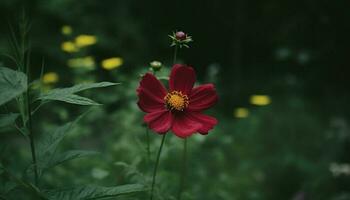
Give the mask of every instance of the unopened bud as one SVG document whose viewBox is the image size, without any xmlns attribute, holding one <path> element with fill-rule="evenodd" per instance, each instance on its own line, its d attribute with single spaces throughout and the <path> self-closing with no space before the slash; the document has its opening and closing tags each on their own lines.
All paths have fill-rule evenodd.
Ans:
<svg viewBox="0 0 350 200">
<path fill-rule="evenodd" d="M 152 61 L 150 64 L 150 65 L 152 69 L 152 70 L 157 71 L 159 71 L 162 67 L 162 63 L 158 61 Z"/>
<path fill-rule="evenodd" d="M 175 31 L 177 32 L 173 32 L 173 34 L 168 36 L 172 39 L 172 40 L 171 46 L 179 46 L 181 49 L 184 45 L 184 47 L 189 48 L 188 43 L 192 42 L 193 41 L 191 36 L 190 36 L 184 32 L 182 31 Z"/>
<path fill-rule="evenodd" d="M 179 31 L 175 33 L 175 35 L 176 39 L 181 40 L 181 41 L 186 39 L 187 36 L 186 35 L 183 31 Z"/>
</svg>

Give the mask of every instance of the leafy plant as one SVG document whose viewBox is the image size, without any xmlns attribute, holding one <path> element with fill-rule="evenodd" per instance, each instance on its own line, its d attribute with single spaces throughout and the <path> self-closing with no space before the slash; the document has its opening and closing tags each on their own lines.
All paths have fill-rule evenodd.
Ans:
<svg viewBox="0 0 350 200">
<path fill-rule="evenodd" d="M 54 129 L 44 134 L 39 134 L 33 130 L 33 125 L 40 122 L 32 120 L 34 113 L 41 108 L 41 105 L 53 101 L 60 101 L 72 104 L 87 106 L 92 106 L 101 105 L 93 100 L 76 94 L 82 91 L 91 89 L 100 88 L 118 85 L 120 83 L 104 82 L 80 84 L 65 88 L 59 88 L 50 90 L 42 94 L 41 88 L 30 87 L 34 84 L 29 76 L 30 72 L 30 52 L 27 43 L 28 23 L 23 19 L 20 24 L 19 40 L 16 33 L 12 31 L 12 43 L 14 51 L 14 56 L 9 56 L 15 63 L 18 69 L 14 70 L 6 67 L 0 67 L 0 106 L 4 107 L 8 112 L 0 114 L 0 128 L 15 127 L 27 140 L 30 144 L 31 149 L 32 161 L 25 171 L 27 172 L 19 176 L 15 169 L 9 169 L 0 162 L 0 174 L 5 184 L 0 185 L 0 199 L 15 199 L 17 194 L 11 194 L 11 191 L 22 191 L 35 199 L 56 200 L 83 200 L 102 199 L 141 192 L 146 190 L 145 185 L 135 184 L 128 184 L 119 186 L 107 187 L 87 185 L 85 186 L 58 188 L 49 189 L 43 184 L 41 184 L 41 178 L 45 172 L 63 163 L 76 159 L 84 157 L 98 155 L 98 152 L 89 150 L 67 150 L 60 152 L 57 148 L 66 135 L 78 122 L 84 115 L 80 115 L 75 121 L 67 123 Z M 15 107 L 11 106 L 12 102 L 16 102 Z"/>
</svg>

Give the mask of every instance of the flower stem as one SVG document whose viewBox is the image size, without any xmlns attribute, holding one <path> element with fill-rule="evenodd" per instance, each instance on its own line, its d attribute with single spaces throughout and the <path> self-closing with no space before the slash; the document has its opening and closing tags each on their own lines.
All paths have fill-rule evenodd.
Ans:
<svg viewBox="0 0 350 200">
<path fill-rule="evenodd" d="M 177 59 L 177 57 L 178 45 L 175 45 L 174 55 L 173 60 L 173 64 L 175 64 Z"/>
<path fill-rule="evenodd" d="M 165 133 L 162 138 L 162 139 L 158 152 L 155 165 L 153 173 L 153 175 L 151 189 L 150 200 L 153 200 L 153 197 L 154 187 L 156 179 L 157 171 L 159 163 L 161 153 L 165 139 L 167 134 Z"/>
<path fill-rule="evenodd" d="M 185 186 L 185 179 L 187 171 L 187 140 L 185 137 L 183 144 L 184 145 L 183 148 L 183 156 L 181 176 L 180 179 L 180 183 L 178 195 L 178 200 L 181 200 L 182 193 Z"/>
</svg>

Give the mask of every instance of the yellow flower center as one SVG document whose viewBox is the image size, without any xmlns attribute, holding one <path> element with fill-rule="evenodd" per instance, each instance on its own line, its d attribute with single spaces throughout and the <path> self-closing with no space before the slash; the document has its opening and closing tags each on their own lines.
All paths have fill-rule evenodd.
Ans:
<svg viewBox="0 0 350 200">
<path fill-rule="evenodd" d="M 166 107 L 167 105 L 168 109 L 178 111 L 182 111 L 187 107 L 189 103 L 189 99 L 187 95 L 182 94 L 182 92 L 177 91 L 173 91 L 169 93 L 164 97 L 164 99 L 166 103 Z"/>
</svg>

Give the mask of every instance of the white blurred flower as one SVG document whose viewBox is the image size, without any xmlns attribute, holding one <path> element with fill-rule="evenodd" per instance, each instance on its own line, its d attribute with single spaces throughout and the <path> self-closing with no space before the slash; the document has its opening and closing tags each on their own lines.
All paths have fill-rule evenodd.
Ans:
<svg viewBox="0 0 350 200">
<path fill-rule="evenodd" d="M 333 176 L 337 176 L 344 175 L 349 176 L 350 174 L 350 164 L 346 163 L 331 163 L 329 167 L 329 169 L 333 175 Z"/>
<path fill-rule="evenodd" d="M 93 168 L 91 174 L 92 172 L 92 177 L 96 178 L 97 179 L 102 179 L 108 176 L 109 174 L 109 172 L 103 169 L 99 168 Z"/>
</svg>

